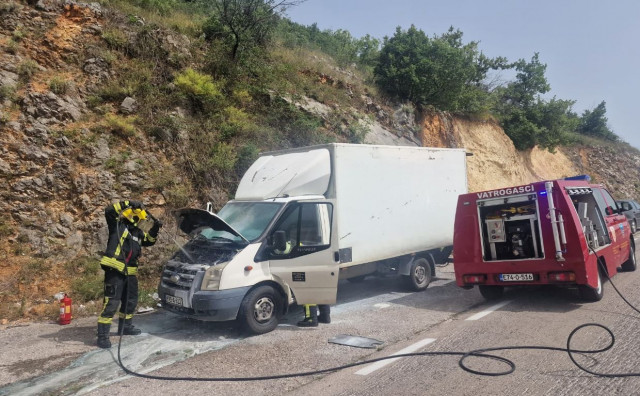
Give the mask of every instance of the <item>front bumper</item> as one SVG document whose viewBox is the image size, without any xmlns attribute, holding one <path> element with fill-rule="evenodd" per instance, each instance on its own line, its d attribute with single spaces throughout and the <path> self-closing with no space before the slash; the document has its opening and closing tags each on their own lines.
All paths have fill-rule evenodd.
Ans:
<svg viewBox="0 0 640 396">
<path fill-rule="evenodd" d="M 158 286 L 158 293 L 161 300 L 163 309 L 181 315 L 204 321 L 227 321 L 236 319 L 241 304 L 244 297 L 251 287 L 250 286 L 225 290 L 213 291 L 197 291 L 191 295 L 190 302 L 183 299 L 183 305 L 190 305 L 190 307 L 178 306 L 166 303 L 166 295 L 181 295 L 174 290 L 161 284 Z"/>
</svg>

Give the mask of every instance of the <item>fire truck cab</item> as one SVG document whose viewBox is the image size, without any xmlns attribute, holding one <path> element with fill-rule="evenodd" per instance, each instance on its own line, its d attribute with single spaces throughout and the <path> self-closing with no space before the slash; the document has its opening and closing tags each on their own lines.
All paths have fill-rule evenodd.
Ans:
<svg viewBox="0 0 640 396">
<path fill-rule="evenodd" d="M 603 297 L 603 281 L 621 271 L 634 271 L 636 267 L 634 239 L 629 224 L 609 192 L 601 185 L 590 184 L 588 175 L 564 179 L 538 182 L 520 186 L 459 195 L 454 230 L 454 265 L 457 285 L 464 288 L 478 286 L 481 294 L 487 299 L 501 298 L 505 286 L 543 285 L 548 284 L 578 288 L 581 297 L 586 300 L 597 301 Z"/>
</svg>

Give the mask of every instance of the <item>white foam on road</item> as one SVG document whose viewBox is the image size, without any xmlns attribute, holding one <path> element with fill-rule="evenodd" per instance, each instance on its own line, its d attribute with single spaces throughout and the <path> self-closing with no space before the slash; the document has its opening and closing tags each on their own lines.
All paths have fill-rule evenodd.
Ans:
<svg viewBox="0 0 640 396">
<path fill-rule="evenodd" d="M 103 386 L 130 378 L 117 363 L 118 344 L 117 340 L 109 350 L 96 349 L 83 355 L 65 369 L 46 375 L 10 384 L 0 389 L 0 396 L 5 395 L 19 396 L 30 395 L 53 394 L 72 387 L 77 395 L 84 394 Z M 171 339 L 145 333 L 135 337 L 125 337 L 122 343 L 121 354 L 123 364 L 132 371 L 143 373 L 147 373 L 206 352 L 223 348 L 240 340 L 242 338 L 233 338 L 219 337 L 212 339 L 211 335 L 197 328 L 176 331 Z"/>
<path fill-rule="evenodd" d="M 488 308 L 466 319 L 468 321 L 473 320 L 477 320 L 482 318 L 499 309 L 512 302 L 512 300 L 507 300 L 495 305 Z"/>
<path fill-rule="evenodd" d="M 400 359 L 400 357 L 396 358 L 392 358 L 379 361 L 366 366 L 355 373 L 355 374 L 360 375 L 367 375 L 396 361 Z M 409 346 L 391 355 L 392 356 L 405 354 L 412 353 L 437 340 L 432 338 L 428 338 L 423 340 Z"/>
</svg>

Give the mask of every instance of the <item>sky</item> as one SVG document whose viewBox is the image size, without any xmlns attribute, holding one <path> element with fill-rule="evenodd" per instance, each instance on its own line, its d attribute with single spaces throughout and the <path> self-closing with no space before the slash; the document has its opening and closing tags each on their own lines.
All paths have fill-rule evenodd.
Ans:
<svg viewBox="0 0 640 396">
<path fill-rule="evenodd" d="M 640 0 L 634 0 L 368 0 L 307 0 L 301 4 L 286 10 L 285 15 L 293 21 L 305 25 L 316 23 L 321 30 L 347 30 L 357 39 L 367 34 L 382 40 L 385 36 L 392 37 L 399 26 L 405 32 L 412 24 L 429 36 L 442 35 L 451 25 L 464 33 L 463 42 L 479 41 L 479 49 L 489 57 L 505 56 L 511 62 L 522 58 L 529 62 L 536 51 L 541 62 L 547 65 L 546 78 L 552 89 L 545 97 L 576 101 L 573 111 L 581 115 L 584 110 L 591 110 L 604 100 L 606 104 L 608 125 L 620 138 L 640 149 L 640 136 L 635 125 L 640 121 L 640 111 L 637 104 L 640 91 Z M 511 75 L 502 75 L 503 79 L 512 79 Z"/>
</svg>

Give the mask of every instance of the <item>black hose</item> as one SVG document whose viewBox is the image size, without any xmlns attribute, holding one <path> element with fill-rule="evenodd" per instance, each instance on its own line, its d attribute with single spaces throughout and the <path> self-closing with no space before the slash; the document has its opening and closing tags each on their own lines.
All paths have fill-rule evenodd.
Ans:
<svg viewBox="0 0 640 396">
<path fill-rule="evenodd" d="M 604 352 L 612 348 L 615 342 L 615 336 L 609 328 L 601 324 L 595 323 L 586 323 L 575 328 L 568 336 L 566 348 L 543 346 L 507 346 L 478 349 L 466 352 L 445 351 L 408 353 L 404 354 L 396 354 L 379 358 L 369 359 L 363 361 L 324 369 L 265 376 L 243 377 L 180 377 L 158 376 L 138 373 L 125 367 L 121 359 L 121 353 L 122 331 L 120 331 L 120 337 L 118 345 L 118 363 L 125 373 L 134 376 L 147 379 L 175 381 L 210 382 L 231 382 L 260 381 L 309 376 L 334 372 L 353 367 L 390 359 L 395 359 L 403 357 L 428 356 L 460 356 L 458 364 L 461 369 L 470 373 L 482 376 L 501 376 L 513 373 L 517 367 L 514 362 L 506 358 L 487 353 L 492 352 L 512 350 L 543 350 L 567 353 L 570 359 L 576 367 L 585 372 L 598 377 L 615 378 L 640 376 L 640 373 L 601 373 L 588 369 L 575 360 L 574 354 L 592 354 Z M 571 341 L 578 332 L 589 327 L 597 327 L 606 331 L 610 337 L 610 341 L 608 345 L 602 348 L 593 350 L 583 350 L 571 349 Z M 507 370 L 495 372 L 475 370 L 467 366 L 465 361 L 471 357 L 488 359 L 503 363 L 508 366 Z M 604 272 L 616 292 L 631 308 L 640 314 L 640 311 L 625 298 L 608 276 L 605 265 L 595 251 L 591 248 Z M 125 313 L 127 303 L 128 299 L 125 299 Z M 125 287 L 128 291 L 125 280 Z"/>
</svg>

